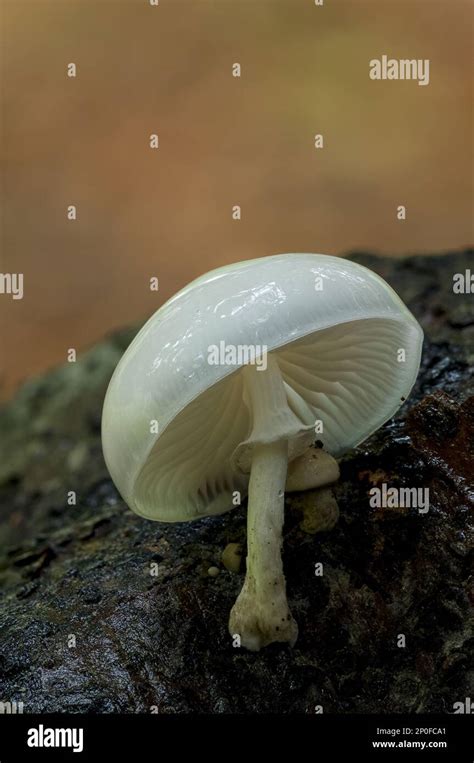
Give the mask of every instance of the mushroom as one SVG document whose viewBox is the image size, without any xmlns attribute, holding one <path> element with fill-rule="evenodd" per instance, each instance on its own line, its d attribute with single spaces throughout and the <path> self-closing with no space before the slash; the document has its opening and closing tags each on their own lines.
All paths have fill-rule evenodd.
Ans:
<svg viewBox="0 0 474 763">
<path fill-rule="evenodd" d="M 282 254 L 225 266 L 198 278 L 165 303 L 146 323 L 122 357 L 112 377 L 104 402 L 102 430 L 104 458 L 115 484 L 130 508 L 142 517 L 163 522 L 185 521 L 226 512 L 240 503 L 248 493 L 247 569 L 244 585 L 230 614 L 229 631 L 247 649 L 256 650 L 275 641 L 295 644 L 298 629 L 288 606 L 281 554 L 285 485 L 298 490 L 324 486 L 338 478 L 336 458 L 366 439 L 397 411 L 415 382 L 419 366 L 423 333 L 418 323 L 394 291 L 378 275 L 350 260 L 317 254 Z M 324 448 L 312 467 L 315 439 L 321 441 Z"/>
</svg>

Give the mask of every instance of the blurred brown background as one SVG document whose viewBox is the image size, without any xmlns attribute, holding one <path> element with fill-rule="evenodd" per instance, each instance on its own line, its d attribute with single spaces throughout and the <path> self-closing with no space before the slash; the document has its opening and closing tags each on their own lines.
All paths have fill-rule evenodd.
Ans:
<svg viewBox="0 0 474 763">
<path fill-rule="evenodd" d="M 3 214 L 0 271 L 24 273 L 24 300 L 0 294 L 1 396 L 7 397 L 23 379 L 65 359 L 68 348 L 84 349 L 112 329 L 146 318 L 176 290 L 206 270 L 233 261 L 288 251 L 309 251 L 342 254 L 358 248 L 395 255 L 460 248 L 472 242 L 471 0 L 328 0 L 319 8 L 310 0 L 160 0 L 158 7 L 150 7 L 149 0 L 3 0 L 1 4 Z M 373 82 L 369 78 L 369 59 L 382 57 L 430 59 L 430 84 L 424 88 L 412 81 Z M 67 205 L 77 204 L 78 221 L 66 221 Z M 407 206 L 407 220 L 398 222 L 395 210 L 400 203 Z M 324 150 L 314 149 L 314 134 L 324 134 Z M 161 291 L 150 293 L 149 278 L 157 275 Z M 149 149 L 150 133 L 159 134 L 159 150 Z M 65 76 L 68 62 L 77 64 L 77 78 Z M 242 220 L 232 221 L 232 205 L 242 206 Z M 243 66 L 240 80 L 231 76 L 234 61 Z"/>
</svg>

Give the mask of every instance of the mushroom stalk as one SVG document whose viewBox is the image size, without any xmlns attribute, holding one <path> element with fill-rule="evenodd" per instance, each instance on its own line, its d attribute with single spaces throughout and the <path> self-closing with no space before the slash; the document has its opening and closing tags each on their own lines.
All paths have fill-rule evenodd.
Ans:
<svg viewBox="0 0 474 763">
<path fill-rule="evenodd" d="M 297 636 L 297 626 L 290 612 L 286 595 L 286 585 L 281 556 L 282 530 L 284 519 L 284 492 L 286 479 L 288 445 L 285 440 L 256 447 L 253 456 L 249 490 L 247 524 L 247 541 L 248 549 L 246 578 L 241 592 L 231 612 L 229 626 L 232 635 L 239 634 L 242 646 L 254 652 L 267 644 L 277 641 L 295 643 Z"/>
<path fill-rule="evenodd" d="M 275 358 L 269 355 L 267 369 L 263 372 L 247 366 L 244 371 L 245 399 L 252 413 L 253 425 L 252 434 L 244 445 L 242 461 L 250 460 L 250 475 L 248 496 L 247 533 L 247 570 L 244 585 L 230 615 L 229 628 L 231 635 L 240 635 L 241 645 L 253 651 L 275 641 L 295 643 L 297 636 L 297 626 L 289 610 L 286 594 L 286 585 L 281 556 L 282 532 L 284 517 L 284 494 L 288 466 L 289 438 L 294 430 L 302 427 L 288 407 L 282 376 Z"/>
</svg>

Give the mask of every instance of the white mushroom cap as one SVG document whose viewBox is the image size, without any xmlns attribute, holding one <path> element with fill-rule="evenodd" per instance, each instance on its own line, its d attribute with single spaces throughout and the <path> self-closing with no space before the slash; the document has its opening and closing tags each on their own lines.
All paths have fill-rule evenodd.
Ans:
<svg viewBox="0 0 474 763">
<path fill-rule="evenodd" d="M 387 282 L 365 267 L 344 259 L 318 254 L 283 254 L 224 266 L 197 279 L 164 304 L 148 321 L 130 345 L 115 370 L 106 395 L 102 421 L 103 448 L 107 466 L 123 498 L 136 513 L 151 519 L 170 522 L 217 514 L 232 508 L 234 490 L 246 495 L 249 477 L 236 455 L 252 431 L 252 421 L 244 398 L 243 370 L 235 365 L 215 365 L 208 363 L 209 347 L 224 341 L 228 346 L 265 346 L 277 361 L 284 383 L 290 413 L 300 427 L 299 438 L 303 441 L 318 419 L 323 420 L 324 434 L 314 435 L 331 455 L 338 456 L 363 441 L 394 414 L 412 389 L 419 367 L 423 334 L 416 320 Z M 305 450 L 300 447 L 290 454 L 290 460 Z M 405 362 L 400 362 L 399 349 L 405 350 Z M 269 439 L 273 425 L 267 421 Z M 323 289 L 315 288 L 320 277 Z"/>
</svg>

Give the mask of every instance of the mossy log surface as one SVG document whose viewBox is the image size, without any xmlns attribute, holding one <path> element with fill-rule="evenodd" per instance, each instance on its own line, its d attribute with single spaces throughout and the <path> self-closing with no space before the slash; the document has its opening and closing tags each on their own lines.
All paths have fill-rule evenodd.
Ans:
<svg viewBox="0 0 474 763">
<path fill-rule="evenodd" d="M 228 543 L 245 544 L 246 506 L 219 517 L 186 524 L 164 525 L 143 520 L 126 508 L 109 478 L 101 453 L 100 420 L 103 398 L 111 373 L 135 331 L 126 330 L 97 345 L 77 361 L 28 382 L 0 413 L 0 701 L 23 701 L 25 712 L 162 712 L 312 713 L 319 704 L 327 712 L 452 712 L 453 703 L 472 695 L 472 574 L 474 434 L 474 294 L 453 294 L 453 275 L 472 267 L 472 252 L 398 259 L 358 254 L 353 258 L 381 274 L 401 296 L 424 327 L 425 339 L 422 367 L 414 392 L 395 418 L 341 462 L 341 479 L 335 490 L 341 517 L 332 531 L 310 535 L 301 529 L 301 499 L 286 499 L 284 562 L 290 604 L 301 633 L 295 647 L 275 644 L 255 654 L 233 647 L 227 628 L 229 612 L 242 585 L 245 571 L 231 572 L 221 564 L 221 554 Z M 385 482 L 394 487 L 430 487 L 430 509 L 425 515 L 408 508 L 371 509 L 368 490 Z M 68 490 L 77 492 L 77 506 L 67 505 Z M 317 562 L 323 563 L 323 576 L 314 575 Z M 158 575 L 150 575 L 151 563 L 158 563 Z M 214 577 L 207 573 L 212 565 L 221 571 Z M 402 633 L 407 646 L 396 646 Z"/>
</svg>

